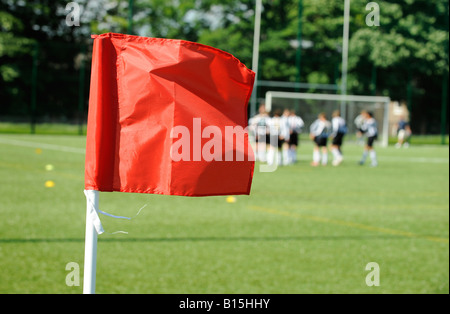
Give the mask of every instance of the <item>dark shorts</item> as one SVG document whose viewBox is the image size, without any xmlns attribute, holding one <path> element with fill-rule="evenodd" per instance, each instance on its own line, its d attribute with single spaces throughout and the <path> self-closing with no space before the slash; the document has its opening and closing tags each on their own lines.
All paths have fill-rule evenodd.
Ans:
<svg viewBox="0 0 450 314">
<path fill-rule="evenodd" d="M 270 136 L 268 133 L 267 135 L 263 136 L 265 135 L 257 135 L 255 138 L 256 143 L 266 143 L 268 146 L 270 143 Z"/>
<path fill-rule="evenodd" d="M 261 135 L 257 135 L 255 139 L 256 141 L 256 143 L 266 143 L 268 142 L 267 137 L 268 139 L 268 135 L 265 136 Z"/>
<path fill-rule="evenodd" d="M 378 139 L 378 136 L 374 136 L 372 137 L 368 137 L 367 142 L 367 146 L 369 147 L 373 147 L 374 142 Z"/>
<path fill-rule="evenodd" d="M 315 137 L 314 139 L 314 143 L 315 142 L 317 146 L 321 147 L 325 147 L 327 146 L 328 138 L 326 137 Z"/>
<path fill-rule="evenodd" d="M 337 133 L 337 134 L 333 139 L 332 144 L 338 146 L 342 146 L 343 142 L 343 139 L 345 135 L 344 133 Z"/>
<path fill-rule="evenodd" d="M 299 140 L 298 133 L 294 132 L 291 135 L 290 133 L 289 144 L 290 146 L 294 146 L 292 145 L 298 146 Z"/>
<path fill-rule="evenodd" d="M 269 145 L 271 145 L 276 144 L 275 141 L 277 141 L 277 145 L 277 146 L 280 150 L 285 142 L 285 140 L 280 138 L 278 135 L 270 135 L 269 137 L 268 135 L 269 141 Z"/>
</svg>

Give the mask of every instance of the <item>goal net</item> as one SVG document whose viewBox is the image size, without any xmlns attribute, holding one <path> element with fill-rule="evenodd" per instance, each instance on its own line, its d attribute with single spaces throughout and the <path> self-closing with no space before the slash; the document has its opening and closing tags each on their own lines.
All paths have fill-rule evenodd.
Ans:
<svg viewBox="0 0 450 314">
<path fill-rule="evenodd" d="M 296 114 L 300 116 L 305 122 L 305 130 L 309 130 L 309 126 L 316 120 L 319 113 L 325 112 L 330 120 L 332 112 L 339 109 L 342 117 L 347 121 L 348 133 L 349 137 L 357 134 L 357 127 L 355 120 L 363 110 L 374 113 L 374 117 L 378 124 L 378 140 L 381 146 L 388 147 L 389 127 L 389 105 L 391 101 L 389 97 L 365 96 L 347 95 L 325 94 L 299 93 L 270 91 L 266 93 L 265 105 L 268 112 L 278 109 L 282 110 L 286 108 L 295 110 Z"/>
</svg>

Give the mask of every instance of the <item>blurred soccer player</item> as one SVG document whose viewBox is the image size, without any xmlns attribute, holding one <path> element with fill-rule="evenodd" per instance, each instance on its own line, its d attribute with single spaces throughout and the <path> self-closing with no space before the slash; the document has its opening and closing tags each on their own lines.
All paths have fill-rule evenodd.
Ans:
<svg viewBox="0 0 450 314">
<path fill-rule="evenodd" d="M 343 156 L 341 148 L 345 134 L 347 133 L 347 127 L 346 122 L 340 115 L 340 110 L 333 111 L 331 125 L 332 123 L 332 131 L 331 135 L 332 141 L 332 145 L 331 149 L 333 156 L 333 163 L 332 161 L 333 166 L 337 166 L 341 164 L 343 160 Z"/>
<path fill-rule="evenodd" d="M 368 156 L 370 155 L 371 161 L 371 166 L 374 167 L 378 166 L 377 155 L 374 149 L 374 143 L 376 139 L 377 141 L 378 135 L 377 121 L 374 118 L 373 113 L 369 112 L 364 112 L 364 123 L 361 128 L 361 130 L 367 138 L 367 143 L 365 147 L 361 161 L 358 163 L 363 166 Z"/>
<path fill-rule="evenodd" d="M 317 120 L 310 126 L 310 137 L 314 142 L 315 144 L 313 152 L 313 162 L 310 164 L 315 167 L 320 166 L 320 161 L 323 166 L 326 166 L 328 163 L 328 154 L 327 143 L 330 130 L 331 124 L 327 119 L 325 113 L 320 113 Z"/>
<path fill-rule="evenodd" d="M 281 118 L 283 127 L 282 128 L 283 130 L 281 136 L 282 141 L 283 141 L 281 149 L 282 151 L 282 165 L 286 165 L 290 164 L 289 147 L 290 135 L 290 131 L 288 121 L 288 119 L 290 115 L 290 110 L 288 109 L 284 109 L 283 114 Z"/>
<path fill-rule="evenodd" d="M 363 145 L 364 141 L 362 129 L 365 119 L 365 114 L 368 112 L 364 110 L 362 110 L 360 114 L 355 118 L 354 123 L 356 127 L 357 132 L 356 133 L 357 139 L 357 143 L 361 145 Z"/>
<path fill-rule="evenodd" d="M 409 145 L 408 139 L 410 138 L 410 137 L 412 133 L 411 128 L 409 124 L 406 120 L 405 117 L 402 116 L 396 125 L 396 128 L 398 141 L 396 144 L 396 148 L 401 148 L 402 146 L 408 149 Z"/>
<path fill-rule="evenodd" d="M 289 131 L 287 126 L 286 119 L 281 117 L 281 110 L 275 110 L 273 116 L 270 120 L 269 124 L 270 136 L 270 145 L 268 153 L 267 162 L 268 165 L 275 165 L 273 164 L 281 165 L 282 161 L 280 149 L 284 148 L 285 150 L 287 146 L 286 141 L 290 140 L 289 139 Z"/>
<path fill-rule="evenodd" d="M 269 141 L 268 137 L 270 116 L 268 114 L 265 108 L 265 105 L 261 105 L 259 108 L 259 114 L 256 115 L 249 120 L 249 128 L 255 136 L 256 148 L 256 159 L 262 162 L 267 162 L 266 152 L 267 154 L 267 144 Z"/>
<path fill-rule="evenodd" d="M 295 111 L 291 110 L 289 115 L 287 119 L 289 130 L 290 135 L 289 138 L 289 163 L 293 164 L 297 162 L 297 149 L 299 142 L 299 134 L 301 133 L 302 129 L 304 126 L 304 122 L 302 118 L 296 115 Z"/>
</svg>

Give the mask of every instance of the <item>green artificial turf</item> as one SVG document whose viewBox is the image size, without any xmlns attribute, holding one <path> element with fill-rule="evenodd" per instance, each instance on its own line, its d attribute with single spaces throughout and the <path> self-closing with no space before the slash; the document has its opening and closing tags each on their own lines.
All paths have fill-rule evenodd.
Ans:
<svg viewBox="0 0 450 314">
<path fill-rule="evenodd" d="M 251 196 L 237 196 L 235 204 L 227 202 L 225 197 L 194 198 L 118 193 L 100 193 L 100 208 L 109 213 L 132 217 L 147 203 L 141 214 L 129 221 L 100 216 L 106 233 L 99 236 L 96 293 L 274 293 L 449 293 L 449 146 L 413 146 L 408 149 L 377 148 L 380 167 L 357 166 L 363 148 L 354 144 L 347 144 L 344 151 L 346 160 L 340 167 L 310 167 L 312 144 L 304 140 L 299 150 L 300 162 L 293 166 L 281 167 L 272 173 L 260 173 L 256 164 Z M 85 137 L 44 135 L 3 135 L 0 142 L 0 293 L 82 293 L 82 283 L 86 201 L 83 193 Z M 66 286 L 66 278 L 70 273 L 65 266 L 72 261 L 80 265 L 81 286 Z M 371 262 L 377 262 L 380 268 L 380 286 L 367 287 L 365 278 L 371 273 L 364 268 Z M 50 189 L 44 185 L 49 179 L 55 183 Z M 121 229 L 129 234 L 110 234 Z"/>
</svg>

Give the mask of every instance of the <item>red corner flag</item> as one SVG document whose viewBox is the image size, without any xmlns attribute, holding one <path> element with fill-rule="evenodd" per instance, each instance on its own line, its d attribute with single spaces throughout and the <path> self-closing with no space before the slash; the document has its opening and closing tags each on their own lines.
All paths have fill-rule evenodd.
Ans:
<svg viewBox="0 0 450 314">
<path fill-rule="evenodd" d="M 108 33 L 95 37 L 92 61 L 92 70 L 87 137 L 85 176 L 85 190 L 112 191 L 191 196 L 249 194 L 253 175 L 254 156 L 248 140 L 247 123 L 247 107 L 256 75 L 233 56 L 217 49 L 187 41 L 150 38 Z"/>
</svg>

